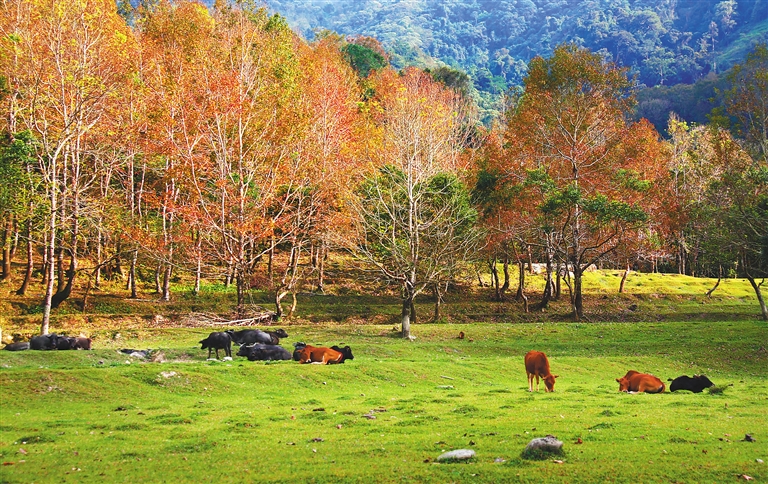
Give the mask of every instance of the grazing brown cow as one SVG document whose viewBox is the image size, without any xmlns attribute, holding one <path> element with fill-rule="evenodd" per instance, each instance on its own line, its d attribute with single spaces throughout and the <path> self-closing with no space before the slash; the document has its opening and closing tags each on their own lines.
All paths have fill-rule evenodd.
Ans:
<svg viewBox="0 0 768 484">
<path fill-rule="evenodd" d="M 666 387 L 664 383 L 658 378 L 652 375 L 640 373 L 631 369 L 624 377 L 615 380 L 620 384 L 619 392 L 636 393 L 640 392 L 653 393 L 663 393 Z"/>
<path fill-rule="evenodd" d="M 535 376 L 536 382 L 536 391 L 538 391 L 539 383 L 539 377 L 544 381 L 546 392 L 554 392 L 555 379 L 559 376 L 550 374 L 550 369 L 549 362 L 545 354 L 542 352 L 531 350 L 525 356 L 525 364 L 529 385 L 529 392 L 533 392 L 533 381 Z"/>
<path fill-rule="evenodd" d="M 323 347 L 315 347 L 307 345 L 299 350 L 299 363 L 306 363 L 329 364 L 335 364 L 342 363 L 346 360 L 354 359 L 351 350 L 349 346 L 342 348 L 335 346 L 331 348 Z"/>
</svg>

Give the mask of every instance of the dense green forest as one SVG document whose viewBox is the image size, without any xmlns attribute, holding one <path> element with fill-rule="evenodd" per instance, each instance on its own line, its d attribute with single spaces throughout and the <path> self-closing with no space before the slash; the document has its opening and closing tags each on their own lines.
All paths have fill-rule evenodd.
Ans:
<svg viewBox="0 0 768 484">
<path fill-rule="evenodd" d="M 743 59 L 753 44 L 765 40 L 768 33 L 768 0 L 590 0 L 571 2 L 560 0 L 454 0 L 438 1 L 416 0 L 267 0 L 267 6 L 287 17 L 292 27 L 311 40 L 318 30 L 327 29 L 346 35 L 363 35 L 378 39 L 391 54 L 391 61 L 396 68 L 412 64 L 429 65 L 431 58 L 467 72 L 486 101 L 510 87 L 521 83 L 530 60 L 537 55 L 549 56 L 560 43 L 571 42 L 589 49 L 620 65 L 631 68 L 641 86 L 690 84 L 708 74 L 722 72 Z"/>
</svg>

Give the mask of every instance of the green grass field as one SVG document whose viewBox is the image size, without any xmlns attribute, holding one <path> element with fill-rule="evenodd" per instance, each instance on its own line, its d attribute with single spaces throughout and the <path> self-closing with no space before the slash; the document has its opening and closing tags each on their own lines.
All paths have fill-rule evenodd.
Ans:
<svg viewBox="0 0 768 484">
<path fill-rule="evenodd" d="M 730 482 L 745 474 L 759 482 L 768 479 L 768 448 L 768 325 L 758 321 L 664 322 L 631 323 L 423 324 L 414 326 L 415 342 L 399 340 L 389 325 L 306 325 L 286 327 L 291 337 L 284 343 L 350 344 L 356 359 L 337 366 L 301 365 L 293 361 L 266 364 L 237 357 L 231 362 L 209 362 L 197 343 L 209 329 L 164 329 L 122 332 L 119 339 L 102 339 L 92 351 L 0 353 L 0 482 L 13 482 L 598 482 Z M 653 373 L 664 380 L 684 374 L 706 373 L 725 393 L 620 394 L 615 379 L 630 369 Z M 534 348 L 547 353 L 558 379 L 555 393 L 528 393 L 522 355 Z M 565 442 L 562 462 L 521 460 L 520 453 L 531 439 L 549 434 Z M 163 362 L 140 362 L 116 351 L 119 347 L 158 348 Z M 442 452 L 462 448 L 475 449 L 476 457 L 470 462 L 447 464 L 435 462 Z M 741 441 L 748 432 L 756 442 Z"/>
<path fill-rule="evenodd" d="M 138 300 L 129 300 L 118 281 L 93 294 L 91 306 L 83 312 L 76 294 L 53 315 L 51 331 L 88 335 L 94 339 L 94 351 L 0 352 L 0 482 L 436 482 L 726 482 L 753 477 L 757 482 L 767 480 L 768 435 L 768 324 L 760 320 L 754 294 L 745 280 L 724 279 L 712 297 L 704 296 L 715 280 L 667 274 L 630 274 L 624 294 L 617 294 L 621 271 L 599 271 L 585 275 L 586 322 L 571 322 L 567 293 L 545 310 L 525 314 L 519 301 L 490 302 L 492 291 L 469 282 L 448 296 L 440 324 L 414 324 L 415 342 L 399 339 L 397 297 L 338 271 L 324 296 L 300 294 L 298 316 L 284 324 L 290 336 L 284 346 L 300 341 L 320 345 L 349 344 L 356 359 L 337 366 L 301 365 L 295 362 L 208 361 L 198 344 L 213 328 L 188 326 L 184 317 L 195 311 L 226 313 L 234 303 L 234 289 L 208 283 L 197 297 L 177 283 L 171 303 L 159 303 L 146 284 Z M 706 373 L 724 392 L 622 395 L 615 380 L 630 369 L 652 373 L 664 380 L 685 374 Z M 24 299 L 10 294 L 0 302 L 0 324 L 5 335 L 18 334 L 25 339 L 39 331 L 39 286 Z M 558 378 L 555 393 L 528 393 L 522 356 L 531 348 L 546 352 Z M 540 461 L 523 460 L 520 454 L 530 439 L 552 434 L 564 442 L 565 457 Z M 473 461 L 449 464 L 435 462 L 442 452 L 464 448 L 476 450 Z M 156 349 L 154 361 L 140 361 L 116 351 L 121 348 Z M 533 303 L 543 286 L 543 276 L 528 276 L 526 286 Z M 433 304 L 425 297 L 417 303 L 419 322 L 430 318 Z M 255 291 L 250 302 L 270 308 L 270 293 Z M 742 440 L 749 433 L 756 442 Z"/>
</svg>

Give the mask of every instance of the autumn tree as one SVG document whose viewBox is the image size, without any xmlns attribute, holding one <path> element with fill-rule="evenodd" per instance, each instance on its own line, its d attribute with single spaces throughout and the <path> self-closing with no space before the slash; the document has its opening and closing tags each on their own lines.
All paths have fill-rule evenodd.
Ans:
<svg viewBox="0 0 768 484">
<path fill-rule="evenodd" d="M 3 28 L 7 36 L 5 47 L 3 72 L 13 72 L 13 97 L 19 104 L 17 124 L 29 130 L 38 141 L 36 155 L 39 172 L 43 181 L 47 204 L 46 239 L 47 284 L 43 307 L 42 333 L 48 333 L 51 309 L 69 296 L 77 272 L 78 252 L 81 242 L 81 214 L 85 201 L 81 197 L 92 175 L 84 165 L 89 156 L 89 135 L 102 118 L 123 75 L 126 57 L 127 28 L 116 12 L 115 3 L 104 0 L 89 0 L 73 4 L 69 2 L 5 1 L 2 7 Z M 54 253 L 57 248 L 68 251 L 70 260 L 66 284 L 54 295 Z M 59 270 L 59 281 L 66 276 Z"/>
<path fill-rule="evenodd" d="M 292 235 L 288 220 L 295 204 L 297 189 L 290 175 L 292 139 L 298 123 L 292 102 L 298 82 L 297 60 L 294 49 L 294 36 L 281 16 L 267 16 L 266 10 L 235 7 L 217 10 L 211 22 L 215 22 L 213 34 L 220 42 L 210 48 L 198 62 L 200 69 L 195 85 L 194 98 L 199 104 L 195 122 L 195 137 L 188 136 L 177 145 L 178 155 L 184 162 L 184 183 L 193 199 L 186 216 L 204 231 L 207 261 L 232 274 L 236 282 L 238 312 L 243 312 L 247 292 L 252 286 L 255 263 Z"/>
<path fill-rule="evenodd" d="M 343 200 L 349 196 L 353 177 L 359 167 L 359 158 L 354 156 L 359 115 L 357 103 L 361 98 L 355 74 L 340 51 L 340 42 L 330 36 L 299 50 L 302 68 L 300 78 L 301 86 L 293 100 L 296 134 L 292 138 L 294 145 L 294 154 L 289 165 L 289 175 L 293 186 L 294 204 L 288 219 L 290 235 L 284 248 L 289 253 L 288 262 L 281 271 L 276 290 L 276 304 L 278 313 L 283 312 L 279 301 L 289 293 L 293 297 L 289 317 L 296 308 L 296 290 L 311 277 L 316 282 L 315 289 L 322 292 L 324 288 L 324 259 L 330 247 L 334 231 L 340 230 L 346 220 L 346 215 L 342 212 Z M 298 265 L 302 256 L 308 259 L 306 264 Z"/>
<path fill-rule="evenodd" d="M 584 317 L 582 281 L 583 272 L 621 245 L 628 234 L 646 224 L 648 213 L 642 203 L 660 172 L 659 165 L 663 160 L 659 137 L 647 122 L 633 123 L 628 121 L 633 103 L 631 84 L 625 70 L 604 62 L 600 56 L 573 45 L 558 46 L 550 59 L 538 57 L 531 62 L 525 82 L 525 92 L 509 119 L 507 134 L 511 165 L 517 165 L 526 185 L 537 191 L 539 199 L 536 208 L 546 243 L 545 248 L 562 260 L 573 274 L 572 297 L 573 312 L 577 319 Z"/>
<path fill-rule="evenodd" d="M 464 107 L 456 93 L 444 89 L 422 71 L 410 68 L 401 77 L 390 71 L 383 72 L 376 83 L 378 96 L 375 101 L 376 133 L 380 138 L 380 148 L 372 159 L 375 169 L 366 176 L 353 203 L 353 208 L 357 215 L 354 248 L 357 254 L 375 267 L 381 276 L 391 283 L 399 285 L 402 292 L 402 336 L 409 339 L 414 299 L 427 288 L 438 281 L 453 267 L 452 262 L 461 260 L 474 249 L 477 235 L 472 228 L 477 215 L 469 203 L 468 191 L 456 175 L 460 170 L 460 154 L 464 146 L 466 127 Z"/>
</svg>

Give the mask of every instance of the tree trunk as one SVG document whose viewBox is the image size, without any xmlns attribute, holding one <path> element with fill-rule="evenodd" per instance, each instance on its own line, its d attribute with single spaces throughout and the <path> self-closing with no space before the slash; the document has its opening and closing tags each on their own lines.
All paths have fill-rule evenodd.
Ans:
<svg viewBox="0 0 768 484">
<path fill-rule="evenodd" d="M 66 275 L 64 269 L 63 254 L 64 250 L 60 248 L 57 253 L 56 257 L 57 275 L 57 287 L 56 292 L 59 293 L 63 291 L 66 284 Z"/>
<path fill-rule="evenodd" d="M 518 286 L 515 298 L 516 301 L 518 301 L 525 298 L 524 290 L 525 280 L 525 263 L 522 259 L 518 259 Z"/>
<path fill-rule="evenodd" d="M 718 287 L 721 281 L 722 277 L 722 266 L 719 266 L 719 275 L 717 280 L 715 284 L 711 289 L 707 291 L 706 295 L 709 299 L 710 298 L 712 294 Z"/>
<path fill-rule="evenodd" d="M 237 270 L 236 273 L 231 276 L 231 280 L 234 280 L 236 286 L 237 302 L 236 310 L 238 317 L 244 317 L 245 310 L 244 303 L 245 305 L 246 284 L 247 282 L 244 274 L 242 274 L 242 271 Z"/>
<path fill-rule="evenodd" d="M 761 291 L 761 287 L 764 282 L 764 280 L 758 285 L 753 277 L 747 275 L 747 278 L 754 290 L 761 308 L 761 313 L 763 321 L 768 321 L 768 307 L 764 299 Z"/>
<path fill-rule="evenodd" d="M 276 316 L 278 319 L 282 317 L 283 313 L 283 310 L 281 302 L 284 297 L 289 294 L 289 292 L 281 289 L 278 289 L 275 293 L 275 300 Z"/>
<path fill-rule="evenodd" d="M 553 264 L 553 249 L 550 247 L 548 239 L 545 253 L 546 261 L 546 275 L 545 286 L 540 305 L 540 309 L 546 309 L 553 296 L 554 290 L 553 273 L 554 269 Z"/>
<path fill-rule="evenodd" d="M 275 255 L 275 239 L 274 234 L 270 240 L 270 244 L 268 260 L 267 278 L 271 282 L 273 278 L 274 259 Z"/>
<path fill-rule="evenodd" d="M 136 300 L 137 296 L 136 269 L 138 253 L 138 250 L 134 249 L 132 253 L 130 268 L 129 273 L 129 278 L 128 282 L 131 293 L 130 298 Z"/>
<path fill-rule="evenodd" d="M 745 275 L 753 289 L 754 290 L 761 308 L 761 313 L 763 321 L 768 321 L 768 308 L 764 299 L 761 291 L 761 287 L 765 281 L 765 279 L 762 280 L 760 284 L 757 284 L 755 279 L 749 271 L 750 265 L 749 267 L 748 261 L 746 255 L 742 254 L 741 259 L 742 265 Z"/>
<path fill-rule="evenodd" d="M 163 263 L 158 262 L 156 266 L 155 273 L 154 272 L 155 292 L 156 294 L 160 294 L 162 290 L 160 274 L 161 274 L 162 264 Z"/>
<path fill-rule="evenodd" d="M 630 271 L 630 265 L 631 264 L 627 263 L 626 268 L 623 274 L 620 282 L 619 293 L 624 293 L 625 283 Z"/>
<path fill-rule="evenodd" d="M 410 318 L 411 314 L 411 306 L 413 302 L 412 298 L 410 296 L 406 296 L 402 301 L 401 322 L 401 336 L 406 339 L 411 339 L 411 334 L 410 330 L 411 320 Z"/>
<path fill-rule="evenodd" d="M 31 280 L 33 274 L 34 268 L 32 233 L 32 222 L 31 218 L 26 220 L 26 240 L 27 260 L 25 276 L 21 286 L 16 292 L 17 295 L 24 296 Z"/>
<path fill-rule="evenodd" d="M 440 318 L 440 311 L 442 299 L 442 296 L 439 283 L 435 283 L 433 287 L 433 294 L 435 301 L 434 311 L 433 318 L 433 322 L 437 322 Z"/>
<path fill-rule="evenodd" d="M 97 230 L 96 252 L 97 264 L 95 270 L 95 274 L 93 278 L 93 285 L 95 289 L 100 289 L 101 277 L 102 255 L 103 239 L 101 227 L 101 220 L 99 220 L 99 226 Z M 86 291 L 90 290 L 91 284 L 91 280 L 89 279 Z M 85 307 L 85 296 L 83 306 Z"/>
<path fill-rule="evenodd" d="M 324 240 L 320 242 L 320 246 L 317 248 L 316 259 L 316 265 L 318 272 L 318 285 L 316 291 L 322 294 L 324 293 L 324 276 L 325 256 L 327 249 L 326 245 Z"/>
<path fill-rule="evenodd" d="M 12 217 L 8 216 L 5 221 L 5 225 L 2 232 L 3 255 L 2 258 L 2 275 L 0 275 L 0 280 L 4 281 L 9 279 L 11 275 L 11 256 L 12 234 Z"/>
<path fill-rule="evenodd" d="M 505 256 L 503 260 L 503 278 L 504 282 L 499 291 L 500 301 L 506 300 L 506 292 L 509 288 L 510 284 L 509 269 L 509 258 Z"/>
<path fill-rule="evenodd" d="M 161 301 L 170 301 L 170 282 L 172 271 L 172 264 L 167 263 L 165 268 L 163 277 L 162 294 Z"/>
<path fill-rule="evenodd" d="M 499 280 L 497 267 L 496 264 L 496 260 L 497 259 L 493 258 L 489 260 L 489 268 L 491 275 L 491 283 L 494 289 L 495 293 L 494 300 L 497 301 L 501 301 L 501 297 Z"/>
<path fill-rule="evenodd" d="M 195 282 L 193 291 L 194 295 L 198 295 L 200 291 L 201 282 L 202 262 L 202 253 L 201 251 L 202 239 L 199 229 L 196 232 L 196 242 L 195 246 L 196 252 L 196 259 Z"/>
<path fill-rule="evenodd" d="M 288 312 L 287 317 L 290 318 L 292 317 L 297 307 L 297 296 L 295 291 L 291 291 L 292 300 L 291 305 Z"/>
<path fill-rule="evenodd" d="M 123 272 L 121 263 L 122 247 L 122 242 L 121 237 L 119 234 L 116 241 L 115 256 L 115 263 L 114 272 L 122 278 Z"/>
<path fill-rule="evenodd" d="M 573 302 L 574 316 L 577 321 L 579 321 L 584 317 L 583 310 L 582 281 L 582 269 L 580 265 L 574 264 L 573 271 L 574 276 L 573 291 Z"/>
<path fill-rule="evenodd" d="M 233 279 L 233 265 L 231 261 L 227 264 L 224 282 L 224 286 L 228 288 L 231 284 Z"/>
<path fill-rule="evenodd" d="M 528 268 L 529 274 L 534 274 L 533 263 L 531 246 L 529 245 L 527 246 L 528 260 Z"/>
</svg>

